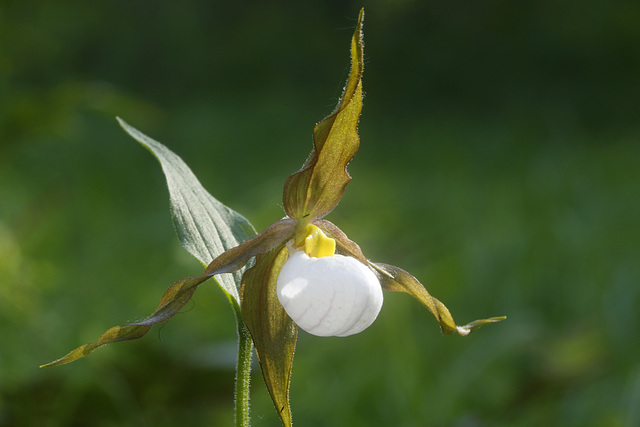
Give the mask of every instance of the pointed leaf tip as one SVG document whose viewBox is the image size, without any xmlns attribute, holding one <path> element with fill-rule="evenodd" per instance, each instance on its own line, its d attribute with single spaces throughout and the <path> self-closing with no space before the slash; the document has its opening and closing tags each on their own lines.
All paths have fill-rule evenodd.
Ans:
<svg viewBox="0 0 640 427">
<path fill-rule="evenodd" d="M 147 136 L 118 117 L 118 122 L 126 132 L 154 155 L 162 167 L 168 185 L 172 220 L 182 246 L 205 265 L 227 250 L 256 235 L 256 231 L 249 221 L 241 215 L 220 202 L 205 189 L 185 162 L 177 155 L 162 144 Z M 239 290 L 243 268 L 232 275 L 219 276 L 215 279 L 224 291 L 239 304 Z"/>
<path fill-rule="evenodd" d="M 363 91 L 362 86 L 363 62 L 363 27 L 364 9 L 362 9 L 351 43 L 351 70 L 342 95 L 333 113 L 315 126 L 313 133 L 314 143 L 313 151 L 300 170 L 289 177 L 285 183 L 283 198 L 285 210 L 289 217 L 299 219 L 307 218 L 311 220 L 325 216 L 338 204 L 344 193 L 346 186 L 351 179 L 346 169 L 347 165 L 357 152 L 359 145 L 357 129 L 362 106 Z"/>
</svg>

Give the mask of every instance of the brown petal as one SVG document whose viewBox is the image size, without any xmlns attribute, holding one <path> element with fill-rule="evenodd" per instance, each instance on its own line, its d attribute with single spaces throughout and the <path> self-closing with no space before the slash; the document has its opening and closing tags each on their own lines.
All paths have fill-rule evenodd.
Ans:
<svg viewBox="0 0 640 427">
<path fill-rule="evenodd" d="M 156 324 L 162 323 L 177 314 L 191 298 L 200 284 L 218 274 L 233 272 L 244 266 L 250 258 L 258 254 L 266 252 L 276 246 L 280 246 L 292 235 L 294 227 L 294 221 L 286 219 L 274 223 L 257 236 L 223 253 L 211 262 L 203 275 L 184 278 L 171 285 L 165 292 L 155 311 L 141 322 L 112 327 L 103 333 L 96 342 L 85 344 L 73 350 L 66 355 L 59 359 L 41 366 L 46 367 L 65 364 L 86 356 L 103 345 L 121 341 L 133 340 L 143 336 Z M 232 304 L 237 304 L 236 300 L 227 295 Z"/>
<path fill-rule="evenodd" d="M 397 267 L 381 263 L 369 263 L 378 273 L 383 288 L 390 291 L 402 292 L 407 293 L 415 297 L 427 307 L 435 317 L 441 327 L 443 333 L 448 334 L 457 332 L 464 337 L 474 330 L 485 324 L 497 322 L 506 319 L 506 316 L 477 320 L 463 326 L 456 326 L 454 320 L 446 306 L 438 300 L 430 295 L 421 283 L 413 276 L 404 270 Z"/>
</svg>

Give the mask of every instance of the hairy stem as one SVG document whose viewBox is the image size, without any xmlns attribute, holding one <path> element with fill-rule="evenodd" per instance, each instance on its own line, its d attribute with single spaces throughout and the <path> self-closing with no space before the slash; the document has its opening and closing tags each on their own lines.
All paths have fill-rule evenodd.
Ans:
<svg viewBox="0 0 640 427">
<path fill-rule="evenodd" d="M 250 374 L 253 343 L 251 336 L 239 312 L 239 306 L 236 312 L 236 316 L 238 335 L 238 355 L 236 369 L 235 394 L 235 423 L 236 427 L 249 427 L 250 423 L 249 411 L 250 391 Z"/>
</svg>

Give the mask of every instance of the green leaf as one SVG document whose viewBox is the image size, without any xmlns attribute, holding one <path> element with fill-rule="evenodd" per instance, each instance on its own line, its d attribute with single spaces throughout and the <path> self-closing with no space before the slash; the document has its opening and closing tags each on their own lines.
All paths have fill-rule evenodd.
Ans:
<svg viewBox="0 0 640 427">
<path fill-rule="evenodd" d="M 59 359 L 40 367 L 47 367 L 65 364 L 86 356 L 103 345 L 116 342 L 136 339 L 145 335 L 153 325 L 164 322 L 179 312 L 191 298 L 199 285 L 217 274 L 230 273 L 237 271 L 243 267 L 250 258 L 262 253 L 268 252 L 275 247 L 279 247 L 292 236 L 295 223 L 291 220 L 282 220 L 273 224 L 257 236 L 223 253 L 209 264 L 203 275 L 185 278 L 175 283 L 168 288 L 154 312 L 149 316 L 140 322 L 112 327 L 102 334 L 96 342 L 83 345 L 75 349 Z"/>
<path fill-rule="evenodd" d="M 334 112 L 328 117 L 316 125 L 313 132 L 314 148 L 311 154 L 300 170 L 288 178 L 285 183 L 283 198 L 285 210 L 289 217 L 299 219 L 307 218 L 311 219 L 323 217 L 333 210 L 343 196 L 347 184 L 351 179 L 346 170 L 347 165 L 357 152 L 359 145 L 357 127 L 362 107 L 363 39 L 362 27 L 365 9 L 361 9 L 357 26 L 352 38 L 351 49 L 351 71 L 341 98 Z"/>
<path fill-rule="evenodd" d="M 165 175 L 169 191 L 171 214 L 175 228 L 182 246 L 205 265 L 225 251 L 256 235 L 255 229 L 243 216 L 229 208 L 210 195 L 182 159 L 160 143 L 148 137 L 119 118 L 117 119 L 126 132 L 150 151 L 159 161 Z M 239 304 L 239 290 L 243 268 L 234 273 L 222 275 L 216 278 L 221 288 Z"/>
<path fill-rule="evenodd" d="M 263 377 L 276 409 L 283 423 L 287 427 L 291 426 L 291 411 L 289 401 L 290 378 L 297 335 L 297 327 L 286 313 L 278 300 L 276 292 L 276 283 L 279 272 L 288 257 L 288 250 L 284 244 L 270 252 L 256 257 L 255 265 L 244 273 L 241 293 L 242 297 L 242 315 L 253 339 L 257 355 L 261 365 Z"/>
<path fill-rule="evenodd" d="M 382 285 L 386 290 L 407 293 L 413 296 L 426 306 L 430 310 L 440 325 L 443 333 L 448 334 L 456 332 L 463 336 L 467 335 L 476 329 L 483 325 L 500 321 L 507 318 L 504 316 L 478 320 L 463 326 L 457 326 L 454 321 L 452 316 L 446 306 L 438 300 L 430 295 L 421 283 L 413 276 L 404 270 L 397 267 L 381 263 L 369 263 L 378 273 Z"/>
</svg>

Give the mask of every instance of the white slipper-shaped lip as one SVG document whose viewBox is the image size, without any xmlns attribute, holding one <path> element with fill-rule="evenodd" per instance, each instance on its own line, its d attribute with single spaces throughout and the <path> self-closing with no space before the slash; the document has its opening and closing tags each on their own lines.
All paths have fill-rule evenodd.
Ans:
<svg viewBox="0 0 640 427">
<path fill-rule="evenodd" d="M 277 296 L 285 311 L 297 325 L 308 333 L 319 336 L 349 336 L 360 332 L 370 326 L 379 314 L 383 301 L 382 289 L 376 275 L 366 266 L 354 258 L 341 255 L 326 256 L 318 258 L 310 257 L 303 251 L 293 252 L 280 271 L 277 281 Z"/>
</svg>

